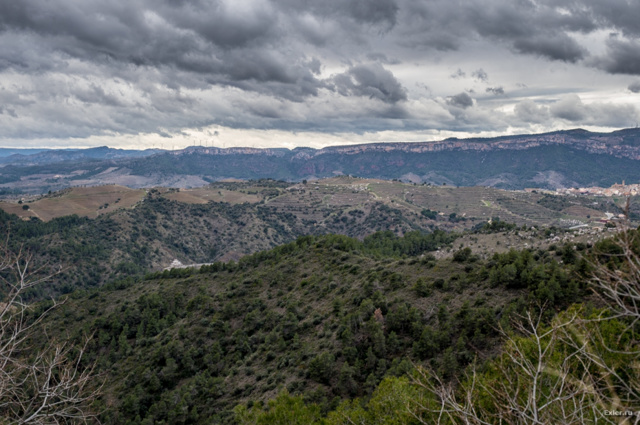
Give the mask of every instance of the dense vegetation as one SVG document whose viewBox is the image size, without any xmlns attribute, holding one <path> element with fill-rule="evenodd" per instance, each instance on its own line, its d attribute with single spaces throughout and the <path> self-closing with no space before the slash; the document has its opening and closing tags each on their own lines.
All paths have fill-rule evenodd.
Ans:
<svg viewBox="0 0 640 425">
<path fill-rule="evenodd" d="M 147 275 L 144 280 L 125 279 L 88 292 L 75 291 L 50 324 L 53 329 L 64 329 L 78 340 L 92 333 L 87 362 L 95 361 L 106 380 L 102 403 L 103 423 L 232 423 L 252 420 L 270 413 L 257 406 L 277 396 L 273 409 L 289 409 L 291 402 L 318 419 L 334 409 L 359 408 L 343 402 L 359 397 L 372 403 L 391 385 L 395 394 L 398 385 L 408 391 L 406 376 L 418 364 L 428 366 L 446 379 L 455 378 L 476 358 L 489 358 L 500 344 L 499 325 L 508 328 L 514 315 L 532 306 L 546 305 L 553 312 L 584 296 L 584 267 L 573 250 L 572 261 L 558 264 L 561 252 L 513 251 L 482 261 L 467 248 L 457 251 L 451 260 L 436 260 L 429 252 L 449 244 L 453 236 L 440 232 L 407 234 L 403 239 L 384 231 L 360 241 L 339 235 L 301 237 L 294 242 L 229 263 L 217 263 L 197 269 L 179 269 Z M 249 405 L 249 410 L 235 409 L 239 403 Z"/>
<path fill-rule="evenodd" d="M 322 406 L 285 390 L 266 404 L 240 405 L 235 408 L 236 420 L 241 424 L 311 424 L 322 425 L 355 424 L 416 424 L 561 423 L 565 424 L 606 423 L 633 423 L 640 407 L 640 374 L 635 366 L 639 358 L 637 334 L 640 310 L 634 300 L 638 292 L 638 273 L 640 269 L 640 233 L 632 230 L 600 243 L 595 247 L 589 263 L 578 259 L 565 247 L 563 256 L 579 265 L 575 271 L 581 277 L 590 279 L 603 304 L 598 308 L 580 303 L 558 313 L 549 322 L 542 319 L 548 311 L 529 308 L 513 322 L 515 332 L 502 330 L 504 344 L 499 355 L 481 364 L 470 364 L 454 386 L 449 385 L 441 372 L 435 372 L 432 368 L 417 365 L 406 376 L 387 376 L 368 397 L 344 400 L 331 412 L 323 411 Z"/>
</svg>

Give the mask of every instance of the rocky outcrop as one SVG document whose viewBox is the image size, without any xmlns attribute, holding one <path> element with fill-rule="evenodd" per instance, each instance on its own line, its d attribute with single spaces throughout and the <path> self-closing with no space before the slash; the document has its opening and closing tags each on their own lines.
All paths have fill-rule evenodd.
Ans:
<svg viewBox="0 0 640 425">
<path fill-rule="evenodd" d="M 621 158 L 640 160 L 640 145 L 636 146 L 624 143 L 623 137 L 612 133 L 610 135 L 577 131 L 570 132 L 560 132 L 537 135 L 505 137 L 490 139 L 449 139 L 437 142 L 387 143 L 379 143 L 325 148 L 317 151 L 314 156 L 329 154 L 354 155 L 369 152 L 386 152 L 399 151 L 411 153 L 418 153 L 452 151 L 477 151 L 488 152 L 498 150 L 524 150 L 541 146 L 556 145 L 564 145 L 591 153 L 612 155 Z M 640 131 L 636 132 L 640 139 Z"/>
<path fill-rule="evenodd" d="M 612 155 L 616 157 L 640 160 L 640 129 L 629 129 L 611 133 L 593 133 L 580 129 L 533 135 L 521 135 L 492 138 L 450 139 L 432 142 L 411 142 L 377 143 L 329 147 L 321 149 L 303 148 L 298 148 L 291 151 L 286 149 L 233 148 L 193 147 L 171 153 L 175 155 L 182 155 L 186 153 L 196 153 L 210 155 L 258 155 L 282 157 L 289 157 L 289 161 L 303 161 L 329 154 L 352 155 L 375 152 L 387 153 L 396 151 L 410 153 L 421 153 L 451 151 L 470 151 L 489 152 L 497 150 L 524 150 L 542 146 L 557 145 L 564 145 L 591 153 Z"/>
</svg>

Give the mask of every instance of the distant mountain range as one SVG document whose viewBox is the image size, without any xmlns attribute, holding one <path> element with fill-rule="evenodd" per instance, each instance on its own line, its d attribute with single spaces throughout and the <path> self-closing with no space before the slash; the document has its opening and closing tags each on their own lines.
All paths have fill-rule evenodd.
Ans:
<svg viewBox="0 0 640 425">
<path fill-rule="evenodd" d="M 521 189 L 527 187 L 554 188 L 580 186 L 608 186 L 619 181 L 640 182 L 640 130 L 635 128 L 606 133 L 595 133 L 580 129 L 533 135 L 522 135 L 491 138 L 449 139 L 437 142 L 401 143 L 379 143 L 314 149 L 310 148 L 279 149 L 190 147 L 179 151 L 144 150 L 121 150 L 104 147 L 81 150 L 47 150 L 31 154 L 15 154 L 0 159 L 0 189 L 6 193 L 38 193 L 73 186 L 112 183 L 135 187 L 165 186 L 192 187 L 227 179 L 247 180 L 265 178 L 298 181 L 341 175 L 351 175 L 370 178 L 397 179 L 407 182 L 469 186 L 481 185 L 510 189 Z"/>
<path fill-rule="evenodd" d="M 115 149 L 104 146 L 100 147 L 83 149 L 14 149 L 0 148 L 0 164 L 38 165 L 69 161 L 96 160 L 116 159 L 149 156 L 164 151 L 158 149 L 136 150 L 129 150 Z"/>
<path fill-rule="evenodd" d="M 18 154 L 19 155 L 27 155 L 34 154 L 40 152 L 48 150 L 46 149 L 31 149 L 11 148 L 0 148 L 0 161 L 3 161 L 5 157 Z"/>
</svg>

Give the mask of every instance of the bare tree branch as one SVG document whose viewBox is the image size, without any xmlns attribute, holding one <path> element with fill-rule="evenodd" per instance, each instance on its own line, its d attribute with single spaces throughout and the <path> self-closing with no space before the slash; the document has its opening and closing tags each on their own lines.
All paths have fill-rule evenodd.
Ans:
<svg viewBox="0 0 640 425">
<path fill-rule="evenodd" d="M 102 385 L 95 382 L 95 364 L 85 367 L 82 362 L 90 337 L 86 337 L 84 345 L 77 347 L 67 343 L 56 343 L 50 340 L 42 324 L 50 312 L 65 303 L 53 300 L 50 306 L 38 313 L 23 299 L 26 291 L 52 277 L 43 275 L 43 269 L 33 268 L 32 257 L 21 248 L 14 252 L 8 248 L 8 240 L 0 248 L 0 423 L 31 424 L 54 424 L 99 423 L 96 416 L 90 412 L 89 407 L 101 390 Z M 42 346 L 35 342 L 44 338 L 46 342 Z"/>
<path fill-rule="evenodd" d="M 625 229 L 617 235 L 611 252 L 599 253 L 606 263 L 594 262 L 595 272 L 592 284 L 609 308 L 598 314 L 588 314 L 583 307 L 575 306 L 556 316 L 549 325 L 542 325 L 543 307 L 537 315 L 529 312 L 513 322 L 514 334 L 500 329 L 505 341 L 503 353 L 491 363 L 488 370 L 481 373 L 473 366 L 462 381 L 456 386 L 442 381 L 434 372 L 417 366 L 413 383 L 439 401 L 439 405 L 407 405 L 420 423 L 487 424 L 561 424 L 610 423 L 623 424 L 640 423 L 640 417 L 634 413 L 640 411 L 640 349 L 637 334 L 640 317 L 640 231 Z M 623 412 L 619 416 L 610 412 Z"/>
</svg>

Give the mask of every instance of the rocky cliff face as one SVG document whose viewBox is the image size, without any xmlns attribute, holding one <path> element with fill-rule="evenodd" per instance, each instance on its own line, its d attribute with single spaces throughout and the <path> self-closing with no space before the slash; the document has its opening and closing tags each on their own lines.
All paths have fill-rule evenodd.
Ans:
<svg viewBox="0 0 640 425">
<path fill-rule="evenodd" d="M 168 152 L 171 154 L 177 156 L 188 154 L 222 155 L 228 156 L 229 155 L 260 155 L 280 157 L 286 156 L 291 152 L 287 149 L 278 148 L 276 149 L 268 149 L 245 147 L 220 148 L 212 147 L 189 147 L 185 149 Z"/>
<path fill-rule="evenodd" d="M 380 143 L 326 148 L 316 151 L 315 155 L 306 154 L 311 157 L 331 153 L 346 155 L 360 154 L 367 152 L 386 152 L 399 151 L 411 153 L 418 153 L 452 151 L 474 151 L 489 152 L 497 150 L 524 150 L 542 146 L 557 145 L 562 145 L 591 153 L 611 155 L 620 158 L 626 158 L 640 160 L 640 130 L 630 129 L 608 134 L 593 133 L 577 130 L 536 135 L 504 137 L 487 139 L 449 139 L 437 142 L 397 143 Z"/>
<path fill-rule="evenodd" d="M 611 155 L 620 158 L 626 158 L 640 160 L 640 129 L 628 129 L 610 133 L 593 133 L 583 130 L 573 130 L 534 135 L 521 135 L 492 138 L 452 139 L 433 142 L 387 143 L 378 143 L 330 147 L 321 149 L 305 148 L 299 148 L 292 151 L 285 149 L 229 148 L 225 149 L 217 148 L 192 147 L 184 150 L 171 152 L 177 156 L 187 153 L 196 153 L 208 155 L 259 155 L 281 157 L 287 157 L 292 161 L 303 161 L 329 154 L 348 155 L 355 155 L 374 152 L 387 153 L 392 152 L 421 153 L 455 151 L 468 151 L 489 152 L 499 150 L 524 150 L 544 146 L 562 145 L 591 153 Z"/>
</svg>

